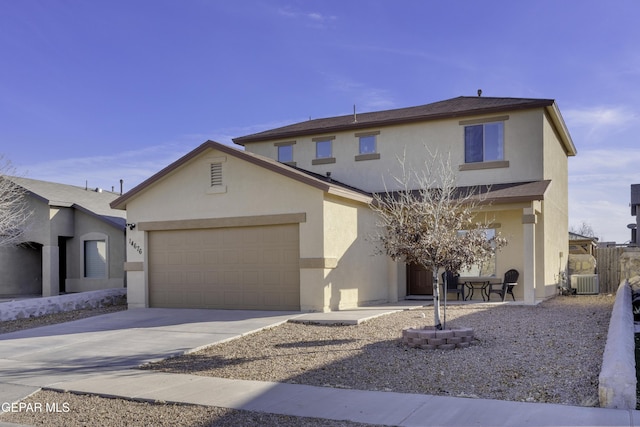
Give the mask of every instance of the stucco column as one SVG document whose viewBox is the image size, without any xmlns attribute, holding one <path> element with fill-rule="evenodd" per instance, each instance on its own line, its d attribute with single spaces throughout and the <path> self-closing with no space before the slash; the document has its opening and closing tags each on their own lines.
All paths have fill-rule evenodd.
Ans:
<svg viewBox="0 0 640 427">
<path fill-rule="evenodd" d="M 394 261 L 389 257 L 387 261 L 388 271 L 388 302 L 392 303 L 398 301 L 399 289 L 398 291 L 399 281 L 399 276 L 398 271 L 399 267 L 399 263 Z"/>
<path fill-rule="evenodd" d="M 59 295 L 59 246 L 43 246 L 42 251 L 42 297 L 52 296 Z"/>
<path fill-rule="evenodd" d="M 525 304 L 535 305 L 536 263 L 535 230 L 537 219 L 535 209 L 526 207 L 523 211 L 522 224 L 523 222 L 523 266 L 524 270 L 520 280 L 523 286 L 524 298 Z"/>
<path fill-rule="evenodd" d="M 332 268 L 336 268 L 332 265 L 332 261 L 324 258 L 300 258 L 300 307 L 302 312 L 327 312 L 332 311 L 331 303 L 332 289 L 331 283 L 327 277 Z"/>
</svg>

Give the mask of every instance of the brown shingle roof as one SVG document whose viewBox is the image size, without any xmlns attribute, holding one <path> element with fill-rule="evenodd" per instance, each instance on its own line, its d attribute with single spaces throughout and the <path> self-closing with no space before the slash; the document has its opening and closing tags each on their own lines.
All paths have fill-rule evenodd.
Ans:
<svg viewBox="0 0 640 427">
<path fill-rule="evenodd" d="M 283 164 L 273 159 L 239 149 L 213 141 L 209 140 L 158 172 L 123 195 L 112 201 L 110 205 L 112 209 L 120 209 L 125 210 L 127 203 L 149 187 L 207 150 L 214 149 L 293 179 L 319 189 L 325 192 L 358 201 L 365 203 L 369 203 L 372 197 L 369 193 L 317 174 Z"/>
<path fill-rule="evenodd" d="M 111 208 L 109 204 L 119 196 L 115 193 L 107 191 L 96 191 L 77 186 L 19 177 L 9 177 L 10 180 L 26 190 L 28 194 L 46 203 L 50 206 L 71 207 L 82 211 L 99 219 L 119 228 L 124 229 L 126 221 L 126 213 Z"/>
<path fill-rule="evenodd" d="M 343 130 L 358 129 L 376 126 L 384 126 L 404 123 L 486 114 L 525 109 L 548 107 L 554 105 L 554 100 L 550 99 L 476 97 L 475 97 L 459 97 L 420 106 L 357 114 L 355 122 L 354 115 L 340 116 L 310 120 L 233 139 L 236 144 L 243 145 L 248 143 L 299 136 L 332 132 Z"/>
<path fill-rule="evenodd" d="M 457 187 L 454 193 L 455 197 L 461 197 L 470 194 L 481 204 L 502 204 L 527 202 L 539 200 L 544 200 L 545 193 L 551 184 L 551 180 L 544 180 L 540 181 L 534 181 L 507 183 L 489 185 L 467 186 Z M 398 191 L 388 193 L 392 197 L 398 197 Z M 420 190 L 412 190 L 413 194 L 418 194 Z M 383 192 L 378 195 L 386 196 Z"/>
</svg>

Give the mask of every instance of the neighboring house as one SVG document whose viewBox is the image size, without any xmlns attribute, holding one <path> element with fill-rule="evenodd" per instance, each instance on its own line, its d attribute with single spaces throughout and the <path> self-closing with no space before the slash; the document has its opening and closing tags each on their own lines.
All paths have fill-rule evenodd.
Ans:
<svg viewBox="0 0 640 427">
<path fill-rule="evenodd" d="M 429 273 L 379 254 L 370 239 L 376 229 L 376 217 L 368 206 L 372 193 L 398 189 L 391 177 L 399 174 L 398 156 L 405 156 L 410 167 L 420 168 L 429 150 L 451 156 L 461 186 L 479 186 L 492 203 L 480 214 L 492 222 L 490 234 L 498 230 L 509 242 L 508 248 L 495 255 L 493 271 L 477 270 L 499 278 L 511 267 L 521 272 L 515 296 L 530 304 L 555 294 L 558 272 L 565 271 L 568 257 L 568 158 L 577 152 L 555 102 L 547 99 L 461 97 L 417 107 L 312 120 L 234 139 L 245 151 L 208 141 L 113 202 L 112 208 L 127 210 L 128 220 L 137 226 L 128 233 L 130 244 L 127 257 L 128 299 L 130 307 L 187 307 L 323 311 L 345 309 L 376 302 L 389 302 L 431 292 Z"/>
<path fill-rule="evenodd" d="M 111 209 L 109 204 L 119 195 L 110 192 L 24 178 L 10 177 L 13 182 L 25 189 L 29 207 L 32 212 L 21 245 L 0 248 L 0 296 L 29 294 L 47 296 L 125 286 L 124 266 L 125 256 L 125 236 L 126 212 Z"/>
<path fill-rule="evenodd" d="M 581 234 L 570 232 L 569 235 L 569 253 L 579 255 L 586 254 L 590 255 L 595 256 L 595 252 L 598 245 L 598 237 L 590 237 L 581 235 Z"/>
</svg>

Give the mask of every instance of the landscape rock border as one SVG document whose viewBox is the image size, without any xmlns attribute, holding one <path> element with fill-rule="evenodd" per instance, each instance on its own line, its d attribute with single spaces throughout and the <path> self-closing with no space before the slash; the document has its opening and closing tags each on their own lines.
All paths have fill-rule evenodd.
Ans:
<svg viewBox="0 0 640 427">
<path fill-rule="evenodd" d="M 35 317 L 63 312 L 92 308 L 96 308 L 118 304 L 126 297 L 127 291 L 126 287 L 109 289 L 68 294 L 56 296 L 24 299 L 0 303 L 0 321 L 4 321 Z"/>
<path fill-rule="evenodd" d="M 406 328 L 402 330 L 402 343 L 410 347 L 428 350 L 451 350 L 457 348 L 465 348 L 470 346 L 474 338 L 474 330 L 471 328 L 455 328 L 439 330 L 432 326 L 428 326 L 421 328 Z"/>
</svg>

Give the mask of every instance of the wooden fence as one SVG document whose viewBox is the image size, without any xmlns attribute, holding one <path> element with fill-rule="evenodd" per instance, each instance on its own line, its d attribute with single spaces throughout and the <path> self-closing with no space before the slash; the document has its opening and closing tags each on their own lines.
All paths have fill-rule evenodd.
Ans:
<svg viewBox="0 0 640 427">
<path fill-rule="evenodd" d="M 603 248 L 597 248 L 595 254 L 597 265 L 597 271 L 599 278 L 600 293 L 615 293 L 622 279 L 625 279 L 628 272 L 622 270 L 620 259 L 621 255 L 626 252 L 638 252 L 640 249 L 636 247 L 607 247 Z M 632 274 L 638 274 L 636 271 Z"/>
</svg>

